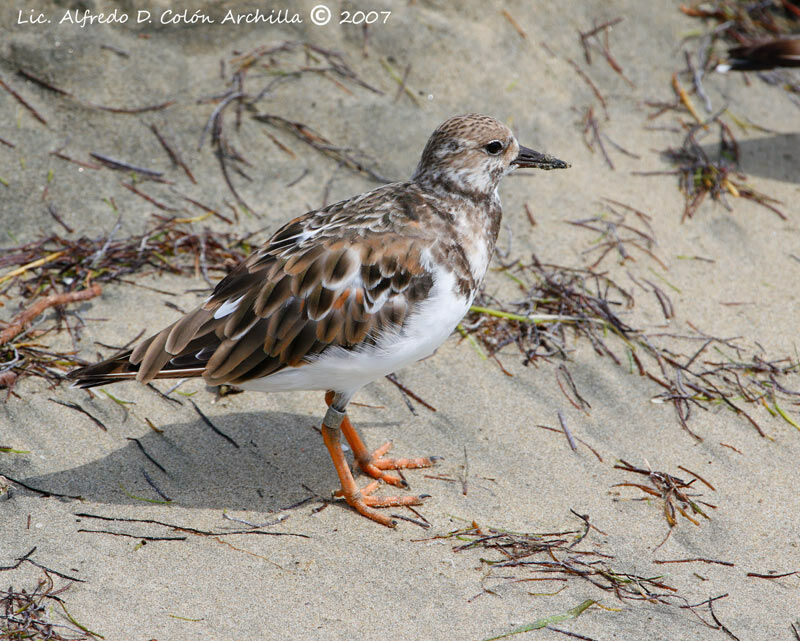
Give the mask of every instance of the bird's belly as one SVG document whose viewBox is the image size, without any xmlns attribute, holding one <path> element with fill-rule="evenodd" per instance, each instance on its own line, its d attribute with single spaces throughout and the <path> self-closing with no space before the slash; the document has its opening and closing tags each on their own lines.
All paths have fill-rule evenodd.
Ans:
<svg viewBox="0 0 800 641">
<path fill-rule="evenodd" d="M 354 349 L 335 347 L 328 348 L 312 361 L 297 367 L 287 367 L 267 377 L 240 384 L 245 389 L 261 391 L 324 390 L 330 389 L 340 392 L 354 392 L 364 385 L 432 354 L 448 337 L 469 308 L 472 301 L 455 292 L 455 278 L 449 273 L 440 273 L 429 295 L 409 317 L 400 332 L 385 333 L 373 344 Z"/>
</svg>

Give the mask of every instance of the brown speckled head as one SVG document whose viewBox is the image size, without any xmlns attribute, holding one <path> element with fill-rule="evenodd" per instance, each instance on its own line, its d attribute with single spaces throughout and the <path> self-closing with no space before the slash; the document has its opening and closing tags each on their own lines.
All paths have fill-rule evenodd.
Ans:
<svg viewBox="0 0 800 641">
<path fill-rule="evenodd" d="M 480 114 L 468 114 L 449 118 L 435 130 L 427 142 L 412 180 L 428 188 L 439 189 L 476 199 L 484 198 L 493 194 L 503 176 L 517 167 L 557 168 L 569 166 L 561 161 L 520 146 L 510 129 L 504 124 L 492 117 Z"/>
</svg>

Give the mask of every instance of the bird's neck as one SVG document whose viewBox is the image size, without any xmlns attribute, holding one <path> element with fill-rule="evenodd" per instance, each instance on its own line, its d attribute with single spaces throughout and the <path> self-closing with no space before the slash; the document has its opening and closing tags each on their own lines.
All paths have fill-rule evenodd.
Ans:
<svg viewBox="0 0 800 641">
<path fill-rule="evenodd" d="M 464 295 L 474 295 L 483 280 L 494 250 L 500 226 L 502 214 L 500 199 L 496 189 L 491 193 L 477 199 L 450 191 L 444 193 L 431 189 L 423 189 L 430 196 L 434 197 L 428 202 L 437 214 L 436 218 L 444 223 L 449 229 L 449 233 L 441 233 L 437 242 L 438 252 L 447 257 L 459 282 L 459 288 Z"/>
<path fill-rule="evenodd" d="M 498 179 L 490 174 L 486 173 L 458 172 L 445 169 L 431 168 L 419 166 L 411 179 L 424 190 L 443 198 L 452 197 L 461 198 L 478 206 L 486 205 L 497 198 Z"/>
<path fill-rule="evenodd" d="M 472 275 L 477 285 L 481 283 L 485 275 L 495 247 L 501 223 L 502 211 L 499 196 L 496 190 L 464 216 L 457 217 L 453 224 L 465 253 L 469 259 Z"/>
</svg>

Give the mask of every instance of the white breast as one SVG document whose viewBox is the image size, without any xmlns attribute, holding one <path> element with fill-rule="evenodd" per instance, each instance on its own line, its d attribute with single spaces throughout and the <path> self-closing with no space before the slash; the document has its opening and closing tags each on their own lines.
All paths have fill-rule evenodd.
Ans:
<svg viewBox="0 0 800 641">
<path fill-rule="evenodd" d="M 455 277 L 451 272 L 439 267 L 433 270 L 434 283 L 427 297 L 409 317 L 401 332 L 382 335 L 377 344 L 356 350 L 348 350 L 337 347 L 327 349 L 312 362 L 295 368 L 286 368 L 267 377 L 241 384 L 242 388 L 259 391 L 332 390 L 339 392 L 354 392 L 366 384 L 430 355 L 446 340 L 467 311 L 471 301 L 456 294 Z"/>
</svg>

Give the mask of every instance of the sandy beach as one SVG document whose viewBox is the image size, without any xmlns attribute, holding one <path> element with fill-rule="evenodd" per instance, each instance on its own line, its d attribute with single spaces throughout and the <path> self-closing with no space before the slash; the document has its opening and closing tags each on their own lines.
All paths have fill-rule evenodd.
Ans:
<svg viewBox="0 0 800 641">
<path fill-rule="evenodd" d="M 534 263 L 601 274 L 633 297 L 605 288 L 612 312 L 632 333 L 624 338 L 602 322 L 594 330 L 612 354 L 566 327 L 564 352 L 528 360 L 515 339 L 487 358 L 488 319 L 467 340 L 455 333 L 432 357 L 396 373 L 398 381 L 436 411 L 406 395 L 387 379 L 362 389 L 349 416 L 371 448 L 391 439 L 399 456 L 443 456 L 436 468 L 405 472 L 412 492 L 432 495 L 392 531 L 369 521 L 329 496 L 339 484 L 318 430 L 325 406 L 320 392 L 219 395 L 198 380 L 145 387 L 131 381 L 89 392 L 20 373 L 10 393 L 0 387 L 0 478 L 14 479 L 0 488 L 0 589 L 32 591 L 48 569 L 64 606 L 49 598 L 42 616 L 66 637 L 133 640 L 402 639 L 489 639 L 534 622 L 538 628 L 511 638 L 612 640 L 797 639 L 800 632 L 800 472 L 800 413 L 797 338 L 800 271 L 800 116 L 797 70 L 769 85 L 753 73 L 706 73 L 702 83 L 711 111 L 694 89 L 683 51 L 697 59 L 699 38 L 719 23 L 686 15 L 676 2 L 541 3 L 351 0 L 329 4 L 332 19 L 323 25 L 317 2 L 274 4 L 146 0 L 72 3 L 44 0 L 30 11 L 4 5 L 0 15 L 0 255 L 53 234 L 72 240 L 131 237 L 155 226 L 153 215 L 187 220 L 179 228 L 248 239 L 253 247 L 295 215 L 411 175 L 430 132 L 454 113 L 485 112 L 510 125 L 522 144 L 572 163 L 566 172 L 518 172 L 500 185 L 505 219 L 482 302 L 495 310 L 526 297 L 517 280 L 536 277 L 513 266 Z M 33 330 L 67 324 L 61 330 L 19 338 L 90 361 L 111 355 L 141 332 L 150 335 L 199 303 L 210 290 L 198 263 L 187 275 L 147 268 L 103 285 L 101 296 L 42 313 Z M 701 151 L 714 160 L 725 135 L 720 120 L 735 138 L 740 167 L 721 183 L 721 201 L 708 195 L 688 217 L 677 173 L 690 129 Z M 29 305 L 35 288 L 36 266 L 0 283 L 0 329 Z M 705 397 L 671 361 L 705 372 L 726 399 Z M 208 120 L 226 103 L 222 143 Z M 185 168 L 173 161 L 152 127 L 178 152 Z M 0 610 L 0 632 L 12 629 L 9 610 Z M 728 109 L 704 128 L 686 107 L 690 101 L 701 121 Z M 586 39 L 590 63 L 579 35 L 614 22 Z M 0 344 L 0 369 L 14 356 Z M 378 14 L 368 28 L 354 21 Z M 655 380 L 677 380 L 670 392 Z M 682 426 L 680 407 L 692 411 Z"/>
</svg>

